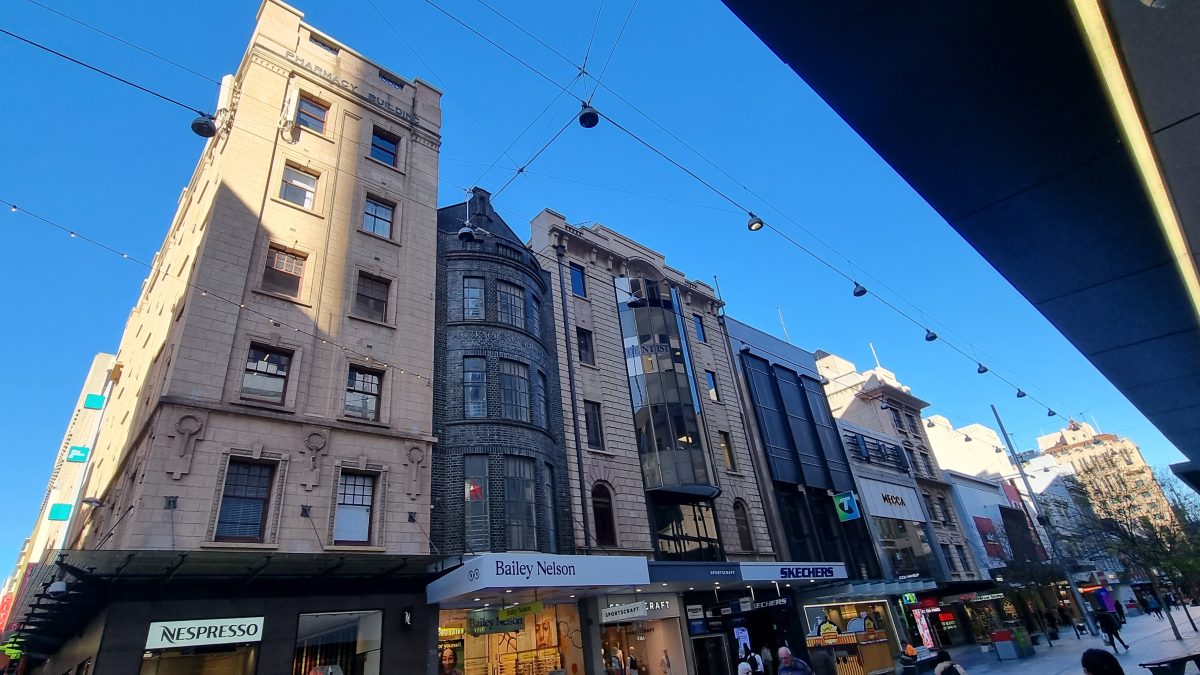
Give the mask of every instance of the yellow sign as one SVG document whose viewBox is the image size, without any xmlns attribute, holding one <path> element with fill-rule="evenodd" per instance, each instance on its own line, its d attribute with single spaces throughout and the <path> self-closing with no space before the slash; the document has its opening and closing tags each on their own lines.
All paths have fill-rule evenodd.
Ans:
<svg viewBox="0 0 1200 675">
<path fill-rule="evenodd" d="M 439 626 L 438 631 L 438 637 L 441 638 L 458 637 L 463 635 L 464 631 L 464 627 L 460 625 L 456 626 Z"/>
<path fill-rule="evenodd" d="M 514 606 L 501 609 L 498 613 L 499 620 L 506 620 L 525 616 L 538 613 L 543 610 L 543 602 L 534 602 L 524 603 Z"/>
</svg>

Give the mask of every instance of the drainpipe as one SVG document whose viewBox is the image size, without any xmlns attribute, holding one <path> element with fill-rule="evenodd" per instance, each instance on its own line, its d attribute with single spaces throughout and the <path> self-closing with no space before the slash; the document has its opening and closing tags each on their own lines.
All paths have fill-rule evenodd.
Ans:
<svg viewBox="0 0 1200 675">
<path fill-rule="evenodd" d="M 567 246 L 563 243 L 560 235 L 559 242 L 554 246 L 558 264 L 559 291 L 568 369 L 568 379 L 572 425 L 577 461 L 577 476 L 581 505 L 581 512 L 586 552 L 590 556 L 592 546 L 591 541 L 589 516 L 587 506 L 587 493 L 584 478 L 584 460 L 576 406 L 576 385 L 572 344 L 570 336 L 566 294 L 565 289 L 564 258 Z"/>
</svg>

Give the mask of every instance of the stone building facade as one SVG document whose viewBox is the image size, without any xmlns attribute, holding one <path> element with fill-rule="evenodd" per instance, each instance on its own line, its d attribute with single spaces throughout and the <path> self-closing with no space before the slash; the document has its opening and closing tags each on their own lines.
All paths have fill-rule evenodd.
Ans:
<svg viewBox="0 0 1200 675">
<path fill-rule="evenodd" d="M 562 215 L 546 209 L 532 221 L 531 248 L 550 269 L 551 291 L 559 307 L 555 315 L 562 409 L 572 517 L 577 523 L 574 547 L 623 554 L 640 554 L 667 560 L 773 559 L 774 553 L 752 465 L 726 338 L 716 318 L 721 304 L 710 285 L 690 279 L 668 265 L 663 255 L 602 225 L 570 226 Z"/>
<path fill-rule="evenodd" d="M 288 552 L 357 551 L 420 554 L 428 551 L 431 457 L 434 263 L 440 92 L 420 81 L 396 76 L 304 23 L 300 12 L 275 0 L 266 0 L 260 10 L 254 36 L 236 74 L 223 82 L 216 136 L 208 141 L 126 325 L 112 376 L 112 396 L 102 424 L 85 495 L 100 498 L 75 543 L 101 549 L 264 549 Z"/>
<path fill-rule="evenodd" d="M 439 440 L 433 454 L 434 537 L 437 550 L 444 554 L 520 550 L 571 553 L 573 524 L 569 508 L 569 486 L 563 440 L 558 354 L 555 345 L 554 299 L 550 273 L 496 212 L 485 189 L 475 188 L 467 201 L 438 210 L 438 241 L 434 385 L 434 432 Z"/>
</svg>

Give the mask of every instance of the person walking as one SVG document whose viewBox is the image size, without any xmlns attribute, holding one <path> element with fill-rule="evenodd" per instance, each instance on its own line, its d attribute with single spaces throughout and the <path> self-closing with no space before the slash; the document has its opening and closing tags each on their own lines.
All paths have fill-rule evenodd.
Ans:
<svg viewBox="0 0 1200 675">
<path fill-rule="evenodd" d="M 1119 601 L 1114 604 L 1117 616 L 1121 625 L 1123 625 L 1127 623 L 1124 605 Z"/>
<path fill-rule="evenodd" d="M 737 664 L 737 668 L 736 675 L 752 675 L 752 671 L 750 665 L 744 661 L 742 661 Z"/>
<path fill-rule="evenodd" d="M 794 657 L 791 651 L 787 646 L 778 648 L 779 666 L 778 675 L 813 675 L 813 672 L 809 665 L 802 660 Z"/>
<path fill-rule="evenodd" d="M 1120 626 L 1114 614 L 1107 612 L 1102 612 L 1097 615 L 1097 621 L 1101 630 L 1108 638 L 1111 643 L 1115 653 L 1119 653 L 1116 646 L 1118 641 L 1128 651 L 1129 647 L 1123 640 L 1120 635 Z"/>
<path fill-rule="evenodd" d="M 1126 675 L 1117 658 L 1105 650 L 1092 648 L 1085 651 L 1081 657 L 1081 665 L 1085 675 Z"/>
<path fill-rule="evenodd" d="M 813 675 L 838 675 L 836 662 L 831 652 L 827 649 L 815 649 L 810 652 L 810 664 Z"/>
<path fill-rule="evenodd" d="M 967 675 L 965 669 L 960 665 L 954 662 L 949 654 L 946 650 L 942 649 L 937 651 L 934 661 L 935 666 L 933 671 L 934 675 Z"/>
<path fill-rule="evenodd" d="M 1162 610 L 1162 606 L 1158 599 L 1154 595 L 1150 595 L 1147 599 L 1147 603 L 1149 612 L 1154 614 L 1158 620 L 1163 620 Z"/>
</svg>

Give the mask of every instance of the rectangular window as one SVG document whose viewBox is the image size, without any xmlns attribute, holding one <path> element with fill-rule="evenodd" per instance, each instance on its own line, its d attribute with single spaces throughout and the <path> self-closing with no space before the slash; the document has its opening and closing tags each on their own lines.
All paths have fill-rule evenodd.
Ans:
<svg viewBox="0 0 1200 675">
<path fill-rule="evenodd" d="M 717 384 L 716 375 L 713 371 L 707 371 L 706 369 L 705 373 L 707 393 L 710 399 L 715 402 L 720 402 L 720 397 Z"/>
<path fill-rule="evenodd" d="M 702 317 L 698 314 L 693 314 L 693 318 L 694 326 L 697 338 L 700 342 L 707 342 L 706 334 Z"/>
<path fill-rule="evenodd" d="M 370 151 L 370 157 L 390 166 L 396 166 L 398 154 L 398 138 L 391 134 L 376 128 L 372 135 Z"/>
<path fill-rule="evenodd" d="M 310 43 L 334 55 L 338 54 L 340 50 L 335 46 L 328 43 L 314 36 L 309 36 Z"/>
<path fill-rule="evenodd" d="M 387 321 L 387 309 L 390 284 L 388 280 L 359 272 L 354 309 L 354 315 L 381 322 Z"/>
<path fill-rule="evenodd" d="M 262 282 L 263 290 L 295 298 L 299 297 L 304 268 L 306 260 L 304 256 L 289 252 L 280 247 L 272 246 L 269 249 Z"/>
<path fill-rule="evenodd" d="M 334 544 L 370 544 L 371 520 L 375 479 L 374 475 L 350 473 L 342 473 L 340 479 L 334 529 Z"/>
<path fill-rule="evenodd" d="M 542 511 L 546 526 L 547 538 L 545 550 L 550 553 L 557 553 L 556 495 L 553 465 L 547 464 L 542 464 L 542 479 L 544 498 Z"/>
<path fill-rule="evenodd" d="M 292 363 L 292 352 L 256 344 L 250 344 L 250 353 L 246 358 L 246 370 L 242 374 L 242 395 L 277 403 L 283 403 L 287 394 L 288 371 Z"/>
<path fill-rule="evenodd" d="M 349 416 L 369 420 L 378 420 L 381 389 L 382 373 L 357 366 L 351 366 L 349 370 L 345 399 L 345 414 Z"/>
<path fill-rule="evenodd" d="M 285 166 L 280 193 L 280 197 L 284 200 L 307 209 L 313 208 L 316 187 L 318 176 L 289 166 Z"/>
<path fill-rule="evenodd" d="M 307 97 L 300 97 L 298 105 L 296 123 L 300 126 L 308 128 L 318 133 L 324 133 L 328 108 L 327 106 Z"/>
<path fill-rule="evenodd" d="M 463 320 L 484 320 L 484 279 L 479 277 L 463 277 Z"/>
<path fill-rule="evenodd" d="M 362 675 L 381 675 L 381 651 L 383 627 L 383 612 L 379 610 L 367 610 L 306 614 L 299 615 L 292 669 L 288 672 L 308 675 L 314 673 L 328 674 L 339 673 Z M 218 653 L 210 655 L 213 659 L 204 663 L 209 668 L 222 668 L 222 672 L 241 673 L 231 667 L 211 665 L 224 655 Z M 203 668 L 197 664 L 195 673 Z M 196 650 L 202 654 L 205 650 Z"/>
<path fill-rule="evenodd" d="M 231 458 L 228 463 L 215 536 L 219 541 L 262 542 L 264 534 L 273 474 L 273 465 L 246 461 Z"/>
<path fill-rule="evenodd" d="M 550 414 L 549 399 L 548 380 L 544 372 L 538 371 L 538 408 L 540 412 L 541 418 L 540 422 L 543 427 L 548 428 L 550 424 L 549 422 Z"/>
<path fill-rule="evenodd" d="M 503 244 L 497 243 L 497 250 L 500 256 L 517 261 L 524 261 L 524 254 L 519 249 Z"/>
<path fill-rule="evenodd" d="M 394 213 L 394 204 L 390 204 L 368 196 L 365 204 L 362 230 L 388 239 L 391 238 Z"/>
<path fill-rule="evenodd" d="M 540 322 L 541 302 L 535 297 L 531 299 L 531 304 L 529 320 L 529 330 L 535 335 L 540 336 Z"/>
<path fill-rule="evenodd" d="M 586 275 L 584 268 L 571 262 L 570 267 L 572 291 L 575 296 L 587 298 Z"/>
<path fill-rule="evenodd" d="M 594 354 L 593 335 L 591 331 L 577 327 L 577 335 L 578 357 L 581 363 L 591 365 L 595 364 Z"/>
<path fill-rule="evenodd" d="M 535 462 L 531 459 L 513 456 L 505 456 L 505 497 L 507 521 L 508 545 L 509 550 L 522 550 L 537 551 L 536 524 L 536 491 Z"/>
<path fill-rule="evenodd" d="M 965 571 L 969 571 L 970 567 L 965 549 L 963 545 L 955 545 L 955 549 L 959 562 L 961 568 Z"/>
<path fill-rule="evenodd" d="M 465 544 L 469 552 L 481 552 L 490 550 L 488 466 L 488 455 L 464 455 L 465 502 L 464 507 Z"/>
<path fill-rule="evenodd" d="M 718 431 L 718 436 L 720 448 L 722 452 L 727 469 L 731 471 L 737 471 L 737 465 L 730 434 L 724 431 Z"/>
<path fill-rule="evenodd" d="M 953 520 L 948 503 L 945 497 L 939 496 L 937 499 L 943 524 L 948 525 L 952 524 Z"/>
<path fill-rule="evenodd" d="M 950 545 L 946 544 L 941 544 L 940 546 L 949 569 L 953 572 L 960 572 L 960 567 L 957 561 L 951 553 Z"/>
<path fill-rule="evenodd" d="M 900 412 L 896 407 L 896 403 L 890 402 L 887 402 L 894 426 L 896 430 L 901 433 L 906 433 L 907 430 Z"/>
<path fill-rule="evenodd" d="M 524 317 L 524 287 L 503 281 L 497 281 L 497 318 L 500 322 L 524 328 L 525 324 Z"/>
<path fill-rule="evenodd" d="M 508 360 L 500 360 L 500 384 L 502 400 L 502 416 L 507 419 L 529 421 L 528 382 L 528 368 L 525 364 Z"/>
<path fill-rule="evenodd" d="M 919 435 L 920 431 L 919 424 L 917 418 L 913 414 L 909 413 L 905 413 L 905 417 L 907 421 L 908 425 L 908 429 L 915 435 Z"/>
<path fill-rule="evenodd" d="M 464 357 L 463 364 L 464 378 L 463 382 L 464 408 L 464 416 L 468 418 L 481 418 L 486 417 L 486 359 L 482 357 Z"/>
<path fill-rule="evenodd" d="M 584 400 L 584 405 L 585 423 L 587 442 L 588 446 L 592 448 L 603 448 L 603 439 L 601 407 L 598 402 Z"/>
</svg>

